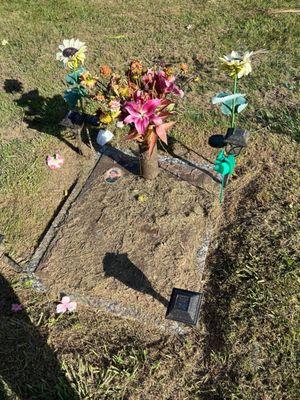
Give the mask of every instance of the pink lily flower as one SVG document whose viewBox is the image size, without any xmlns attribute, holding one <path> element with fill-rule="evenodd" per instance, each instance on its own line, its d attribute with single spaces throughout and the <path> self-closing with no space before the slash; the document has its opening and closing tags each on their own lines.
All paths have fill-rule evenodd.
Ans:
<svg viewBox="0 0 300 400">
<path fill-rule="evenodd" d="M 71 302 L 69 296 L 65 296 L 63 297 L 62 298 L 60 304 L 57 305 L 56 309 L 56 313 L 64 313 L 68 311 L 70 312 L 75 311 L 77 307 L 77 303 L 75 302 Z"/>
<path fill-rule="evenodd" d="M 22 311 L 23 307 L 21 304 L 12 304 L 11 307 L 11 311 L 13 312 L 17 312 Z"/>
<path fill-rule="evenodd" d="M 64 160 L 60 154 L 61 153 L 57 153 L 52 156 L 48 155 L 46 159 L 46 162 L 49 168 L 53 170 L 61 168 L 61 167 L 64 163 Z"/>
<path fill-rule="evenodd" d="M 146 74 L 144 76 L 143 74 L 142 80 L 145 86 L 145 89 L 148 90 L 153 83 L 154 82 L 155 74 L 153 70 L 152 69 L 148 69 Z"/>
<path fill-rule="evenodd" d="M 156 125 L 162 124 L 162 120 L 159 116 L 155 114 L 157 107 L 160 105 L 161 101 L 160 99 L 150 99 L 146 100 L 141 97 L 137 93 L 136 101 L 125 102 L 125 110 L 130 114 L 124 119 L 124 123 L 127 124 L 134 123 L 136 130 L 140 134 L 144 136 L 150 123 L 154 123 Z"/>
<path fill-rule="evenodd" d="M 163 93 L 168 94 L 166 93 L 171 93 L 175 95 L 180 96 L 181 98 L 185 95 L 184 94 L 183 90 L 179 89 L 177 85 L 175 85 L 175 77 L 170 77 L 168 78 L 164 71 L 158 71 L 157 74 L 157 89 Z"/>
</svg>

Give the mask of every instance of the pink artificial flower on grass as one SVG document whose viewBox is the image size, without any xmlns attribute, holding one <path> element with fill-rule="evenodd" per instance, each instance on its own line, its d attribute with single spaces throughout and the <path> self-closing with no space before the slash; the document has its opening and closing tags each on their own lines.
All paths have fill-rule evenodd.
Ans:
<svg viewBox="0 0 300 400">
<path fill-rule="evenodd" d="M 11 311 L 14 312 L 18 312 L 22 311 L 23 307 L 21 304 L 12 304 L 11 307 Z"/>
<path fill-rule="evenodd" d="M 70 297 L 66 296 L 64 296 L 63 298 L 62 296 L 61 302 L 57 305 L 56 309 L 56 313 L 61 314 L 59 313 L 64 313 L 68 311 L 71 312 L 75 311 L 77 307 L 77 303 L 76 302 L 72 302 L 70 301 Z"/>
<path fill-rule="evenodd" d="M 46 159 L 46 162 L 49 168 L 53 170 L 61 168 L 64 163 L 64 160 L 60 154 L 61 153 L 57 153 L 52 156 L 48 155 Z"/>
<path fill-rule="evenodd" d="M 136 101 L 125 102 L 125 110 L 130 114 L 124 119 L 124 123 L 127 124 L 133 123 L 138 133 L 144 136 L 150 123 L 154 123 L 156 125 L 162 124 L 162 120 L 159 116 L 155 114 L 157 107 L 160 105 L 161 101 L 160 99 L 150 99 L 146 100 L 141 97 L 137 97 Z"/>
</svg>

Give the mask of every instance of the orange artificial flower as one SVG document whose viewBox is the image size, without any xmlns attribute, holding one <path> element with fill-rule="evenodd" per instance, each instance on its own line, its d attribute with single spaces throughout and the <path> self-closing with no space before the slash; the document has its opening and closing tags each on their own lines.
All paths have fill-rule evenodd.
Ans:
<svg viewBox="0 0 300 400">
<path fill-rule="evenodd" d="M 112 72 L 112 70 L 109 65 L 104 65 L 100 67 L 100 73 L 105 76 L 110 76 Z"/>
<path fill-rule="evenodd" d="M 139 76 L 141 75 L 143 71 L 143 67 L 141 62 L 138 60 L 133 60 L 130 65 L 130 72 L 135 76 Z"/>
<path fill-rule="evenodd" d="M 185 74 L 188 73 L 188 68 L 189 70 L 188 64 L 184 63 L 182 63 L 181 62 L 180 67 L 181 72 Z"/>
</svg>

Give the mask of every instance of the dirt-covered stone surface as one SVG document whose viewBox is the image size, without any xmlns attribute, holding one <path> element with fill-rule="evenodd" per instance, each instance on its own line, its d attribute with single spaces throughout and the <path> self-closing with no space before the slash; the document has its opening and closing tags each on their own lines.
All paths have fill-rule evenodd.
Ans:
<svg viewBox="0 0 300 400">
<path fill-rule="evenodd" d="M 108 157 L 103 156 L 78 198 L 73 204 L 37 271 L 38 276 L 47 287 L 51 296 L 57 298 L 63 293 L 72 295 L 76 298 L 121 314 L 159 324 L 163 323 L 169 298 L 174 287 L 195 291 L 202 291 L 201 268 L 199 261 L 199 249 L 207 242 L 208 232 L 213 228 L 217 212 L 217 185 L 213 183 L 214 189 L 201 188 L 162 170 L 158 178 L 152 181 L 147 181 L 123 169 L 124 175 L 116 183 L 108 184 L 104 178 L 105 172 L 113 166 L 119 166 Z"/>
</svg>

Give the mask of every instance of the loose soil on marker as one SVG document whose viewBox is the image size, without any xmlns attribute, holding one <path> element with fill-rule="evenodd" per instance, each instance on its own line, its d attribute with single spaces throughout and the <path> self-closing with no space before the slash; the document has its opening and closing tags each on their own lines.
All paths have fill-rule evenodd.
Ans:
<svg viewBox="0 0 300 400">
<path fill-rule="evenodd" d="M 124 170 L 124 175 L 114 184 L 105 183 L 104 173 L 115 164 L 105 156 L 106 162 L 102 160 L 101 172 L 94 173 L 70 210 L 64 223 L 39 267 L 37 273 L 48 288 L 51 295 L 57 297 L 62 293 L 71 294 L 81 297 L 96 298 L 111 304 L 117 304 L 126 309 L 133 310 L 147 319 L 164 319 L 167 305 L 173 286 L 196 291 L 202 290 L 201 276 L 197 262 L 197 252 L 207 231 L 213 224 L 211 213 L 214 208 L 211 203 L 217 199 L 216 193 L 200 189 L 183 180 L 176 178 L 167 172 L 161 171 L 160 176 L 153 181 L 147 181 Z"/>
</svg>

